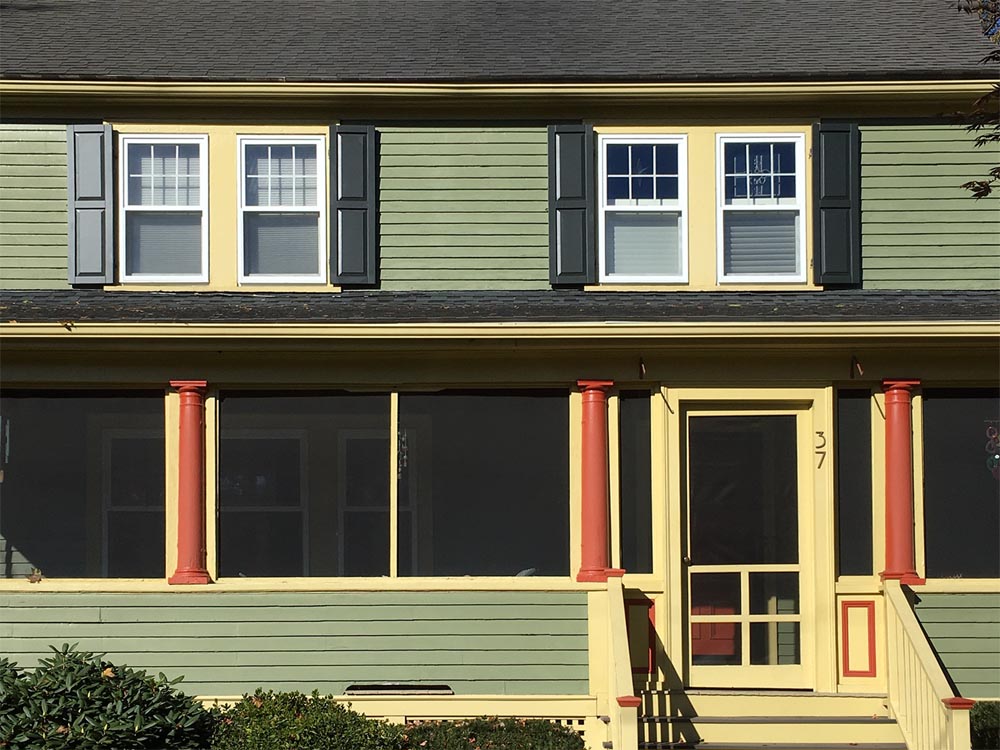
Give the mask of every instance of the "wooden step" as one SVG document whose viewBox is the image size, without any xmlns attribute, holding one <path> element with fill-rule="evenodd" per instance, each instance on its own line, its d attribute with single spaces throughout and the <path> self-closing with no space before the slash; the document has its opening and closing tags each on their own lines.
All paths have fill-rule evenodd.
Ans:
<svg viewBox="0 0 1000 750">
<path fill-rule="evenodd" d="M 750 742 L 759 744 L 810 743 L 822 742 L 846 745 L 853 743 L 890 744 L 902 741 L 902 735 L 895 721 L 887 718 L 823 717 L 782 717 L 775 721 L 772 717 L 751 717 L 727 716 L 723 717 L 668 717 L 666 721 L 644 721 L 646 741 L 703 743 L 731 743 Z"/>
<path fill-rule="evenodd" d="M 819 693 L 803 691 L 750 691 L 690 690 L 686 691 L 647 691 L 642 694 L 642 713 L 646 715 L 673 716 L 874 716 L 888 717 L 887 699 L 884 695 Z"/>
</svg>

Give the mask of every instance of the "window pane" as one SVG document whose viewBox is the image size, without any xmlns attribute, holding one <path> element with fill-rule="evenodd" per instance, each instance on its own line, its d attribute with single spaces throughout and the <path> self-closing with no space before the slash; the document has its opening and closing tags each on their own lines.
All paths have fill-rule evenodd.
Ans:
<svg viewBox="0 0 1000 750">
<path fill-rule="evenodd" d="M 652 573 L 652 524 L 650 420 L 650 391 L 623 391 L 619 396 L 620 509 L 621 513 L 621 564 L 629 572 Z"/>
<path fill-rule="evenodd" d="M 629 149 L 628 145 L 622 144 L 607 144 L 607 173 L 611 175 L 629 175 Z"/>
<path fill-rule="evenodd" d="M 630 195 L 629 184 L 629 178 L 625 177 L 609 177 L 607 181 L 607 200 L 610 205 L 614 205 L 617 200 L 628 200 Z"/>
<path fill-rule="evenodd" d="M 400 482 L 405 477 L 413 497 L 413 574 L 418 575 L 567 575 L 569 568 L 569 515 L 568 396 L 563 391 L 470 392 L 456 391 L 431 394 L 401 394 L 399 399 L 400 425 Z"/>
<path fill-rule="evenodd" d="M 724 174 L 747 174 L 747 169 L 746 153 L 748 143 L 725 143 L 724 148 Z"/>
<path fill-rule="evenodd" d="M 923 395 L 923 437 L 926 574 L 930 577 L 1000 578 L 1000 550 L 998 546 L 1000 511 L 1000 392 L 994 389 L 926 389 Z"/>
<path fill-rule="evenodd" d="M 784 573 L 758 573 L 750 572 L 749 577 L 750 614 L 799 614 L 799 574 L 794 572 Z"/>
<path fill-rule="evenodd" d="M 270 213 L 262 214 L 247 212 L 244 216 L 245 274 L 250 275 L 317 275 L 320 271 L 319 267 L 318 248 L 319 236 L 318 227 L 319 213 Z"/>
<path fill-rule="evenodd" d="M 662 200 L 676 200 L 678 197 L 678 178 L 674 177 L 658 177 L 656 180 L 656 198 Z"/>
<path fill-rule="evenodd" d="M 771 172 L 771 143 L 749 143 L 749 172 L 752 174 L 762 174 Z"/>
<path fill-rule="evenodd" d="M 796 195 L 796 180 L 794 176 L 779 176 L 774 179 L 774 197 L 779 198 L 794 198 Z"/>
<path fill-rule="evenodd" d="M 246 206 L 289 207 L 314 207 L 317 201 L 316 183 L 317 177 L 317 148 L 315 144 L 275 145 L 249 144 L 245 145 L 245 202 Z"/>
<path fill-rule="evenodd" d="M 765 622 L 765 623 L 750 623 L 750 663 L 754 665 L 791 665 L 800 663 L 800 625 L 796 622 Z"/>
<path fill-rule="evenodd" d="M 631 153 L 631 174 L 636 175 L 651 175 L 653 172 L 653 145 L 633 145 L 630 147 Z"/>
<path fill-rule="evenodd" d="M 690 556 L 693 564 L 795 564 L 798 560 L 798 521 L 796 422 L 793 415 L 769 416 L 694 416 L 689 419 L 689 450 Z"/>
<path fill-rule="evenodd" d="M 652 275 L 675 276 L 682 274 L 680 247 L 679 213 L 608 213 L 606 215 L 606 270 L 607 274 L 632 275 Z"/>
<path fill-rule="evenodd" d="M 165 482 L 163 392 L 139 392 L 127 395 L 106 393 L 5 391 L 0 402 L 0 461 L 4 465 L 0 493 L 0 578 L 22 578 L 36 568 L 48 577 L 161 577 L 164 573 L 163 499 Z"/>
<path fill-rule="evenodd" d="M 696 573 L 691 575 L 691 615 L 735 615 L 741 613 L 741 596 L 740 573 Z"/>
<path fill-rule="evenodd" d="M 175 274 L 196 275 L 202 273 L 202 212 L 151 212 L 129 211 L 126 215 L 126 233 L 125 270 L 127 275 L 140 274 L 170 275 Z"/>
<path fill-rule="evenodd" d="M 723 220 L 724 275 L 793 275 L 799 272 L 799 211 L 725 211 Z"/>
<path fill-rule="evenodd" d="M 794 174 L 796 170 L 795 155 L 795 143 L 773 143 L 773 171 L 776 173 Z"/>
<path fill-rule="evenodd" d="M 219 515 L 219 562 L 221 576 L 294 576 L 388 575 L 389 397 L 383 394 L 354 394 L 331 392 L 289 394 L 224 394 L 221 401 L 218 479 Z"/>
<path fill-rule="evenodd" d="M 654 191 L 654 181 L 652 177 L 632 177 L 632 199 L 652 199 Z"/>
<path fill-rule="evenodd" d="M 833 450 L 836 462 L 838 538 L 838 575 L 871 575 L 873 570 L 872 480 L 871 423 L 871 394 L 868 389 L 858 390 L 840 390 L 837 395 L 837 428 L 834 445 L 826 447 L 828 451 Z"/>
<path fill-rule="evenodd" d="M 655 146 L 655 170 L 657 175 L 678 175 L 678 144 L 661 144 Z"/>
</svg>

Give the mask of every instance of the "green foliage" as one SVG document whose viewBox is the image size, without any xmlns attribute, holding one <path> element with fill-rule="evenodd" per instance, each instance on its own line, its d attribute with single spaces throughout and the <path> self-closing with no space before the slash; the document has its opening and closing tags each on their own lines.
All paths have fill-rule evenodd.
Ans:
<svg viewBox="0 0 1000 750">
<path fill-rule="evenodd" d="M 994 701 L 976 701 L 970 712 L 972 746 L 973 750 L 1000 750 L 1000 702 Z"/>
<path fill-rule="evenodd" d="M 179 680 L 168 681 L 162 674 L 156 677 L 102 660 L 101 655 L 78 651 L 65 644 L 31 671 L 20 671 L 9 661 L 0 659 L 0 748 L 11 750 L 45 750 L 52 748 L 83 750 L 106 748 L 117 750 L 175 750 L 203 747 L 211 731 L 212 715 L 196 701 L 173 687 Z"/>
<path fill-rule="evenodd" d="M 583 750 L 584 743 L 581 737 L 570 728 L 544 720 L 487 717 L 453 721 L 430 721 L 406 726 L 408 747 L 414 750 Z"/>
<path fill-rule="evenodd" d="M 218 720 L 211 747 L 215 750 L 303 750 L 308 747 L 327 750 L 403 750 L 402 727 L 367 718 L 336 702 L 332 697 L 319 695 L 315 690 L 311 696 L 298 692 L 264 692 L 259 688 L 254 695 L 245 695 L 241 701 L 222 713 Z"/>
</svg>

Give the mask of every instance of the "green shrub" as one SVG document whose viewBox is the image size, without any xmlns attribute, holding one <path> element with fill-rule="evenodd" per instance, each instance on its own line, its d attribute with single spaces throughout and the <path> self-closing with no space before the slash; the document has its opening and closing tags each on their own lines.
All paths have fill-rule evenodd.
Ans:
<svg viewBox="0 0 1000 750">
<path fill-rule="evenodd" d="M 74 647 L 64 645 L 32 671 L 20 671 L 8 660 L 0 660 L 0 748 L 7 750 L 27 750 L 112 748 L 116 750 L 174 750 L 204 747 L 211 732 L 212 716 L 199 703 L 172 687 L 180 680 L 169 681 L 162 674 L 155 678 L 127 667 L 119 667 L 89 652 L 77 652 Z"/>
<path fill-rule="evenodd" d="M 972 747 L 976 750 L 1000 750 L 1000 702 L 994 701 L 977 701 L 970 712 Z"/>
<path fill-rule="evenodd" d="M 222 713 L 218 720 L 211 747 L 215 750 L 400 750 L 404 747 L 402 727 L 367 718 L 338 703 L 331 697 L 322 697 L 315 690 L 311 697 L 299 692 L 264 692 L 259 689 L 252 695 L 245 695 L 241 701 Z"/>
<path fill-rule="evenodd" d="M 581 737 L 570 728 L 540 719 L 526 719 L 483 717 L 474 719 L 451 721 L 430 721 L 407 725 L 406 730 L 408 742 L 407 747 L 416 750 L 469 750 L 474 747 L 483 750 L 583 750 L 584 743 Z"/>
</svg>

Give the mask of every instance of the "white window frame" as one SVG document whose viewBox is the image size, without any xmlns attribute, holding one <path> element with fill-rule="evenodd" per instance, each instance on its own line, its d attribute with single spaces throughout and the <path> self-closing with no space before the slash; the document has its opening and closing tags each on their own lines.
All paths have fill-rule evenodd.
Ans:
<svg viewBox="0 0 1000 750">
<path fill-rule="evenodd" d="M 806 180 L 805 133 L 718 133 L 716 141 L 716 246 L 717 280 L 719 284 L 764 283 L 804 283 L 807 279 L 806 193 L 808 188 Z M 795 210 L 799 212 L 797 274 L 725 274 L 724 257 L 724 214 L 728 211 L 778 211 L 787 212 Z M 725 175 L 724 146 L 730 142 L 753 143 L 793 143 L 795 147 L 796 168 L 795 173 L 796 191 L 795 204 L 725 205 Z"/>
<path fill-rule="evenodd" d="M 120 220 L 119 227 L 119 268 L 121 281 L 125 283 L 203 283 L 209 281 L 208 262 L 208 191 L 208 135 L 121 133 L 119 137 L 119 191 L 118 208 Z M 141 212 L 190 212 L 199 211 L 201 215 L 201 272 L 197 274 L 157 274 L 129 273 L 126 264 L 127 215 L 128 211 Z M 193 144 L 199 146 L 199 202 L 197 206 L 128 206 L 128 146 L 133 145 L 165 145 L 184 145 Z"/>
<path fill-rule="evenodd" d="M 266 284 L 326 284 L 328 271 L 327 252 L 326 166 L 327 162 L 326 137 L 319 135 L 281 136 L 251 135 L 237 137 L 238 160 L 239 200 L 237 220 L 237 236 L 238 280 L 241 285 Z M 317 273 L 305 275 L 267 274 L 247 275 L 245 267 L 244 218 L 247 212 L 258 213 L 318 213 Z M 246 206 L 245 150 L 248 145 L 312 145 L 316 147 L 317 163 L 316 206 Z"/>
<path fill-rule="evenodd" d="M 688 184 L 687 161 L 687 134 L 600 134 L 598 138 L 598 170 L 599 190 L 598 223 L 599 279 L 601 283 L 676 284 L 688 283 L 689 270 L 688 257 Z M 679 212 L 679 237 L 680 273 L 676 275 L 644 275 L 612 274 L 607 273 L 606 234 L 606 213 L 668 213 Z M 675 144 L 678 148 L 678 196 L 676 204 L 651 205 L 609 206 L 607 202 L 607 169 L 606 160 L 607 144 L 652 145 Z"/>
</svg>

